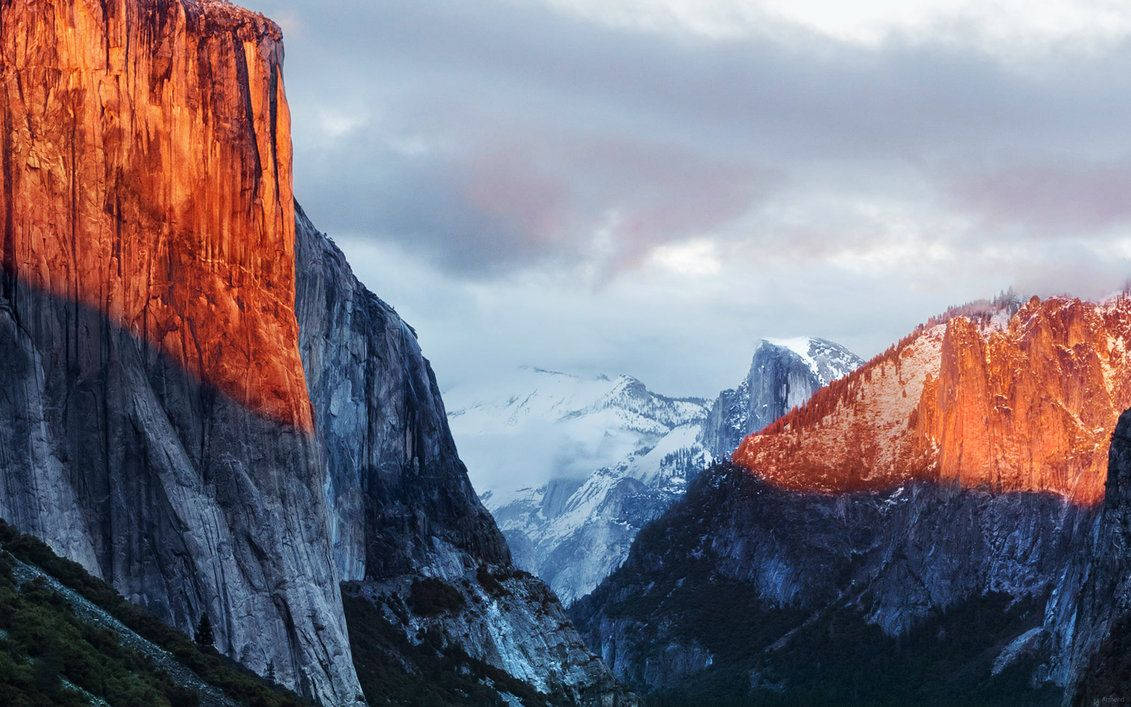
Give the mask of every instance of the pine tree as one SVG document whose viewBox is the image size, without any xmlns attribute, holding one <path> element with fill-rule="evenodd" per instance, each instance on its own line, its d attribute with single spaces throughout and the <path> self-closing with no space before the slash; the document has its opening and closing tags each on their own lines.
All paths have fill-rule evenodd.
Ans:
<svg viewBox="0 0 1131 707">
<path fill-rule="evenodd" d="M 198 645 L 203 648 L 214 648 L 214 637 L 212 627 L 207 612 L 201 614 L 201 617 L 195 633 L 195 640 Z"/>
</svg>

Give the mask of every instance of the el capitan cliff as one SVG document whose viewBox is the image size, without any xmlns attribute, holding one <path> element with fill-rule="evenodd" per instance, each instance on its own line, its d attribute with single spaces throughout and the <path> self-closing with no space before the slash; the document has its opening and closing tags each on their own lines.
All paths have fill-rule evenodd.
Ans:
<svg viewBox="0 0 1131 707">
<path fill-rule="evenodd" d="M 324 704 L 345 704 L 363 699 L 353 658 L 358 639 L 344 612 L 340 582 L 378 607 L 397 640 L 388 661 L 411 674 L 414 664 L 404 656 L 425 626 L 443 638 L 428 651 L 456 650 L 543 693 L 578 699 L 613 689 L 605 669 L 586 652 L 553 598 L 535 580 L 513 575 L 505 542 L 472 492 L 451 440 L 432 373 L 409 326 L 355 280 L 339 251 L 296 210 L 292 192 L 289 114 L 283 89 L 281 32 L 264 17 L 220 0 L 78 0 L 72 3 L 0 1 L 3 280 L 0 294 L 0 516 L 36 536 L 175 626 L 188 631 L 204 612 L 211 617 L 219 650 Z M 462 594 L 461 610 L 415 617 L 408 593 L 424 574 Z"/>
</svg>

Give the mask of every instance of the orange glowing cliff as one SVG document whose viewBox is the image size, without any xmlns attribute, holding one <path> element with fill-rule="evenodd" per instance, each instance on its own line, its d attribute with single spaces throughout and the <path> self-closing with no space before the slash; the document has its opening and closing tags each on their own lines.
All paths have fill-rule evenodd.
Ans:
<svg viewBox="0 0 1131 707">
<path fill-rule="evenodd" d="M 311 428 L 310 406 L 300 358 L 294 304 L 294 233 L 289 116 L 281 79 L 282 49 L 280 29 L 261 16 L 218 0 L 0 0 L 0 140 L 3 174 L 0 251 L 8 290 L 31 287 L 103 312 L 191 372 L 254 411 L 302 429 Z"/>
<path fill-rule="evenodd" d="M 1123 296 L 1098 304 L 1069 298 L 1032 299 L 1012 315 L 1002 309 L 955 313 L 929 322 L 851 375 L 824 388 L 804 406 L 794 410 L 762 432 L 744 439 L 732 459 L 773 483 L 790 489 L 829 492 L 889 489 L 911 480 L 930 480 L 998 491 L 1041 491 L 1057 493 L 1083 505 L 1103 499 L 1109 441 L 1120 412 L 1131 406 L 1131 300 Z"/>
</svg>

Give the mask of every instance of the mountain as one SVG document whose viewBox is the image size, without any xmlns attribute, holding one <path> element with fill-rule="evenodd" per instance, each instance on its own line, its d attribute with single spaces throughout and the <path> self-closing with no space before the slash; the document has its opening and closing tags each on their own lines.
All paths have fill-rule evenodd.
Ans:
<svg viewBox="0 0 1131 707">
<path fill-rule="evenodd" d="M 732 459 L 702 475 L 678 504 L 640 534 L 623 566 L 570 612 L 583 634 L 618 677 L 639 689 L 681 700 L 821 701 L 835 699 L 882 703 L 915 701 L 1056 702 L 1068 691 L 1119 609 L 1099 587 L 1119 577 L 1124 547 L 1103 547 L 1101 529 L 1117 525 L 1100 499 L 1109 473 L 1104 462 L 1119 411 L 1131 405 L 1125 345 L 1131 340 L 1131 301 L 1121 296 L 1098 304 L 1071 299 L 988 302 L 956 309 L 926 324 L 849 376 L 820 390 L 809 402 L 742 443 Z"/>
<path fill-rule="evenodd" d="M 482 497 L 508 541 L 517 565 L 544 578 L 565 603 L 590 590 L 621 561 L 637 529 L 671 498 L 681 494 L 687 475 L 710 463 L 694 439 L 709 408 L 702 399 L 672 398 L 649 391 L 642 382 L 630 377 L 585 377 L 534 368 L 521 369 L 505 386 L 494 383 L 486 388 L 458 387 L 448 392 L 453 407 L 449 417 L 463 456 L 485 468 L 496 468 L 496 476 L 549 478 L 548 482 L 535 487 L 485 488 Z"/>
<path fill-rule="evenodd" d="M 715 458 L 728 458 L 745 437 L 768 426 L 793 408 L 803 404 L 821 388 L 851 373 L 864 363 L 857 355 L 836 343 L 820 338 L 766 339 L 759 344 L 746 377 L 737 388 L 723 391 L 716 398 L 699 439 Z"/>
<path fill-rule="evenodd" d="M 52 3 L 0 1 L 0 149 L 2 246 L 0 264 L 0 515 L 177 629 L 189 632 L 207 615 L 220 652 L 323 705 L 377 701 L 396 690 L 444 690 L 444 701 L 500 700 L 520 692 L 529 701 L 579 701 L 620 695 L 599 662 L 589 654 L 546 586 L 513 568 L 504 539 L 473 492 L 452 440 L 434 376 L 410 327 L 354 278 L 340 251 L 311 225 L 292 198 L 289 115 L 283 85 L 281 32 L 270 20 L 221 0 L 123 0 Z"/>
<path fill-rule="evenodd" d="M 722 392 L 711 405 L 697 399 L 672 399 L 649 391 L 640 381 L 626 376 L 587 378 L 537 369 L 525 369 L 510 385 L 485 391 L 453 390 L 448 396 L 455 401 L 450 419 L 465 455 L 481 456 L 484 467 L 503 455 L 506 471 L 518 477 L 534 475 L 551 478 L 546 484 L 507 491 L 488 489 L 482 496 L 507 538 L 519 566 L 542 577 L 567 605 L 588 593 L 623 562 L 638 531 L 683 495 L 689 481 L 717 458 L 728 456 L 744 435 L 765 426 L 830 381 L 851 371 L 863 361 L 839 345 L 818 338 L 783 341 L 765 340 L 756 349 L 747 376 L 737 388 Z"/>
<path fill-rule="evenodd" d="M 497 482 L 481 491 L 495 498 L 521 487 L 521 479 L 538 474 L 560 478 L 583 478 L 596 468 L 612 465 L 644 447 L 650 447 L 674 428 L 701 420 L 707 413 L 706 401 L 694 398 L 672 398 L 655 393 L 631 376 L 607 377 L 587 377 L 529 367 L 516 371 L 509 379 L 493 380 L 486 384 L 457 386 L 445 393 L 450 405 L 449 419 L 464 457 L 475 467 L 492 468 L 496 479 L 514 476 L 515 482 Z"/>
<path fill-rule="evenodd" d="M 1131 365 L 1122 343 L 1131 337 L 1131 304 L 1122 296 L 1098 305 L 1070 298 L 1033 299 L 1016 309 L 986 310 L 929 322 L 861 369 L 815 397 L 812 403 L 785 417 L 763 433 L 746 439 L 734 455 L 735 461 L 790 489 L 827 491 L 885 489 L 920 478 L 1003 491 L 1049 491 L 1089 506 L 1102 498 L 1108 441 L 1120 412 L 1131 403 Z"/>
</svg>

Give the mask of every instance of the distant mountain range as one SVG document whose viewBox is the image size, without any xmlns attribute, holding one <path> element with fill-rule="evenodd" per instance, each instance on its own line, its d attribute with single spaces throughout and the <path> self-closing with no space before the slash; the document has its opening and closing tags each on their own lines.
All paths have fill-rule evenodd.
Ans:
<svg viewBox="0 0 1131 707">
<path fill-rule="evenodd" d="M 504 386 L 478 390 L 456 388 L 446 393 L 451 407 L 449 417 L 461 454 L 471 468 L 505 461 L 509 474 L 549 480 L 532 486 L 481 489 L 481 497 L 508 540 L 517 565 L 542 577 L 567 605 L 591 591 L 623 561 L 638 531 L 682 496 L 691 480 L 716 459 L 726 458 L 745 435 L 768 424 L 830 382 L 850 372 L 863 361 L 832 341 L 813 339 L 763 340 L 755 351 L 748 374 L 736 388 L 723 391 L 711 402 L 695 398 L 670 398 L 650 391 L 642 382 L 628 376 L 590 378 L 533 368 L 524 369 Z"/>
</svg>

